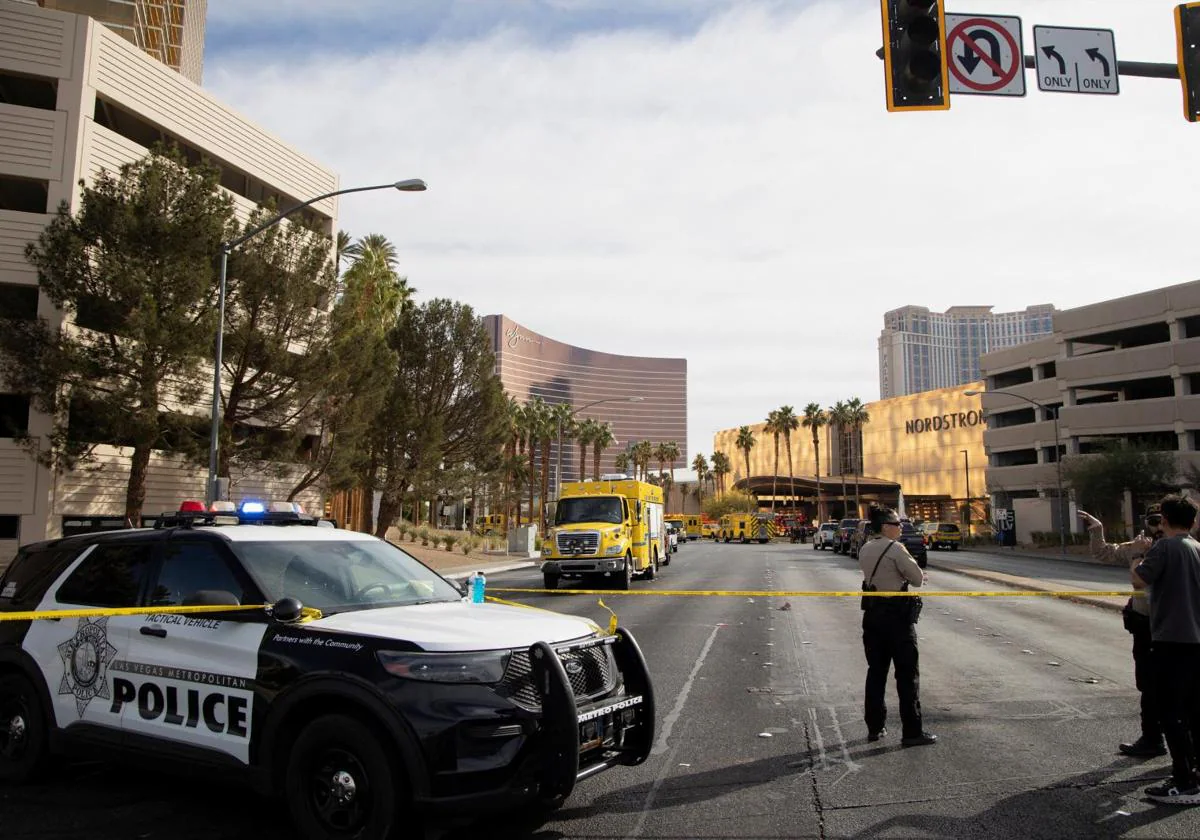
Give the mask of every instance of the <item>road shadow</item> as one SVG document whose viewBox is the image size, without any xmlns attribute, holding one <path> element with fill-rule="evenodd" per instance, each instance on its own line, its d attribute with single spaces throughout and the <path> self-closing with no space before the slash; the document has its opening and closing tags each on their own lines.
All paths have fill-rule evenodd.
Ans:
<svg viewBox="0 0 1200 840">
<path fill-rule="evenodd" d="M 1136 760 L 1121 758 L 1102 768 L 1088 771 L 1042 786 L 1007 796 L 981 811 L 963 816 L 947 816 L 939 814 L 905 814 L 886 818 L 868 828 L 849 834 L 831 831 L 829 836 L 862 838 L 911 836 L 1008 840 L 1016 836 L 1023 839 L 1084 837 L 1093 838 L 1126 837 L 1140 829 L 1179 813 L 1180 807 L 1152 804 L 1140 792 L 1143 787 L 1162 781 L 1162 773 L 1115 780 L 1115 774 L 1137 764 Z M 1154 807 L 1136 813 L 1124 812 L 1119 802 L 1131 794 Z M 882 801 L 877 808 L 892 810 L 897 804 Z M 840 809 L 826 809 L 827 819 Z M 855 811 L 873 806 L 854 805 Z"/>
</svg>

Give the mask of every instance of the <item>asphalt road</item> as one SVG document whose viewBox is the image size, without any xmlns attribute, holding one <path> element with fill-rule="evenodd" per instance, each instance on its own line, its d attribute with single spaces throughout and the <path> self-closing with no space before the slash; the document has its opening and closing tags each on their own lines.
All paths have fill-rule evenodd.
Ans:
<svg viewBox="0 0 1200 840">
<path fill-rule="evenodd" d="M 927 728 L 941 737 L 934 747 L 900 748 L 893 685 L 889 685 L 889 736 L 869 745 L 861 715 L 864 664 L 857 598 L 628 596 L 613 592 L 602 597 L 643 646 L 653 673 L 659 710 L 657 743 L 650 759 L 640 767 L 615 769 L 580 784 L 563 809 L 542 825 L 518 819 L 436 824 L 427 831 L 428 840 L 479 838 L 583 838 L 1014 837 L 1200 837 L 1200 811 L 1155 805 L 1141 796 L 1142 787 L 1167 775 L 1168 760 L 1136 761 L 1119 756 L 1116 743 L 1137 734 L 1130 638 L 1112 611 L 1047 597 L 928 597 L 921 622 L 922 698 Z M 135 769 L 80 763 L 51 786 L 18 790 L 0 788 L 0 830 L 5 838 L 290 837 L 278 811 L 236 789 Z M 853 560 L 800 545 L 719 545 L 687 543 L 655 582 L 636 582 L 634 590 L 709 589 L 855 591 L 861 579 Z M 494 593 L 501 596 L 606 622 L 609 616 L 593 595 Z M 489 588 L 541 588 L 540 573 L 532 569 L 488 575 Z M 980 589 L 980 582 L 930 566 L 929 590 L 967 591 Z"/>
</svg>

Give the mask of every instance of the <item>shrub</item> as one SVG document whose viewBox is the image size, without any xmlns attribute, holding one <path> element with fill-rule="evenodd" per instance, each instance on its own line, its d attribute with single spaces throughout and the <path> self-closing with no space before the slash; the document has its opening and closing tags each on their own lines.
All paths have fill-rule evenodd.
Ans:
<svg viewBox="0 0 1200 840">
<path fill-rule="evenodd" d="M 453 551 L 453 547 L 459 539 L 456 535 L 443 535 L 440 539 L 443 544 L 444 544 L 446 551 Z"/>
<path fill-rule="evenodd" d="M 475 547 L 477 543 L 476 539 L 472 537 L 466 537 L 461 542 L 459 548 L 464 555 L 469 555 Z"/>
<path fill-rule="evenodd" d="M 418 529 L 418 533 L 422 546 L 428 546 L 430 538 L 430 530 L 423 526 Z"/>
</svg>

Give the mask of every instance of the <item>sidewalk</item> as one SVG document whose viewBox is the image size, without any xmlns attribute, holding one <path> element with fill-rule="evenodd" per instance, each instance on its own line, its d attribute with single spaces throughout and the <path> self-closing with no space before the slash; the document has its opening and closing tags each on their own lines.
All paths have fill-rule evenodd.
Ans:
<svg viewBox="0 0 1200 840">
<path fill-rule="evenodd" d="M 1086 556 L 1057 554 L 1051 555 L 1021 550 L 972 548 L 971 553 L 987 556 L 986 560 L 955 558 L 954 553 L 929 551 L 927 564 L 936 569 L 953 572 L 968 577 L 1018 589 L 1049 592 L 1062 591 L 1133 591 L 1127 568 L 1100 563 Z M 1119 612 L 1127 601 L 1127 596 L 1071 595 L 1064 599 Z"/>
<path fill-rule="evenodd" d="M 505 571 L 527 568 L 536 568 L 540 563 L 540 556 L 526 557 L 515 555 L 507 555 L 503 552 L 489 552 L 473 551 L 466 556 L 457 549 L 453 552 L 430 546 L 422 546 L 418 541 L 389 541 L 411 555 L 444 577 L 452 579 L 465 579 L 476 571 L 482 571 L 485 575 Z"/>
</svg>

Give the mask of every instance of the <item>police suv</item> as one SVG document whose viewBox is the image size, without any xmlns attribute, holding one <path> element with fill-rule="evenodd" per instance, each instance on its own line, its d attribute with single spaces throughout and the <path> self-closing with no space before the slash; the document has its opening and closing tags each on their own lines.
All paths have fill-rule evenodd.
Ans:
<svg viewBox="0 0 1200 840">
<path fill-rule="evenodd" d="M 456 586 L 389 542 L 274 506 L 185 503 L 147 528 L 81 535 L 24 546 L 0 580 L 0 783 L 30 782 L 46 770 L 52 757 L 79 749 L 132 752 L 139 757 L 179 759 L 186 767 L 244 771 L 260 793 L 284 797 L 301 836 L 385 838 L 399 832 L 413 814 L 451 807 L 459 814 L 522 806 L 557 808 L 580 781 L 614 766 L 641 764 L 649 754 L 654 732 L 654 694 L 645 661 L 634 637 L 624 627 L 609 635 L 592 621 L 533 608 L 470 602 Z M 92 615 L 4 620 L 4 613 L 86 611 Z M 217 606 L 213 612 L 168 611 L 187 606 Z"/>
</svg>

